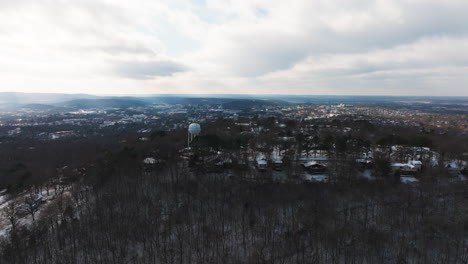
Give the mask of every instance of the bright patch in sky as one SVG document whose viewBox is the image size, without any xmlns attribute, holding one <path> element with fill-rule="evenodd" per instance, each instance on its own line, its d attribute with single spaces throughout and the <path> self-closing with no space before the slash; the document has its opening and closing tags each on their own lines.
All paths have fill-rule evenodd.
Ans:
<svg viewBox="0 0 468 264">
<path fill-rule="evenodd" d="M 462 0 L 289 0 L 186 0 L 16 0 L 12 1 L 0 1 L 0 91 L 114 94 L 202 93 L 219 94 L 334 94 L 389 95 L 468 95 L 468 1 Z"/>
</svg>

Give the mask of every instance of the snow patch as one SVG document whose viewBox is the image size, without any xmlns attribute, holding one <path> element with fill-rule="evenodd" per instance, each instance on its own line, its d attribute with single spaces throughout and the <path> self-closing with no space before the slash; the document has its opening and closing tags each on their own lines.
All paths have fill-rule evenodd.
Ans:
<svg viewBox="0 0 468 264">
<path fill-rule="evenodd" d="M 327 182 L 328 180 L 328 176 L 326 175 L 319 175 L 305 174 L 304 177 L 305 180 L 317 182 Z"/>
<path fill-rule="evenodd" d="M 412 183 L 419 182 L 419 180 L 414 177 L 408 176 L 402 176 L 401 178 L 400 176 L 400 181 L 403 183 L 407 184 Z"/>
</svg>

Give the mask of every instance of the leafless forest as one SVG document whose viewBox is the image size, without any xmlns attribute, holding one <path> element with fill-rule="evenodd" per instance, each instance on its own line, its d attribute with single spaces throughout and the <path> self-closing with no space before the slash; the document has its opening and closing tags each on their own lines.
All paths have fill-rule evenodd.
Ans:
<svg viewBox="0 0 468 264">
<path fill-rule="evenodd" d="M 1 263 L 468 263 L 468 189 L 465 181 L 454 181 L 445 167 L 425 168 L 418 176 L 418 184 L 401 184 L 398 173 L 390 173 L 389 156 L 419 155 L 413 146 L 419 144 L 430 144 L 441 151 L 451 142 L 443 136 L 412 137 L 413 133 L 402 128 L 394 131 L 398 137 L 385 135 L 386 128 L 373 127 L 358 121 L 352 127 L 361 132 L 352 135 L 304 128 L 304 124 L 292 122 L 280 130 L 267 120 L 259 121 L 263 126 L 272 128 L 258 136 L 246 135 L 236 130 L 225 131 L 226 121 L 220 120 L 206 126 L 205 133 L 194 141 L 190 155 L 181 151 L 187 143 L 185 131 L 154 132 L 149 142 L 141 142 L 129 135 L 124 143 L 116 143 L 112 140 L 61 141 L 54 144 L 36 143 L 41 155 L 12 150 L 3 158 L 35 158 L 3 173 L 4 181 L 11 181 L 10 191 L 19 193 L 23 190 L 55 192 L 54 196 L 40 211 L 29 210 L 36 219 L 27 227 L 20 224 L 12 206 L 3 209 L 11 228 L 8 238 L 1 242 Z M 324 149 L 329 157 L 329 181 L 325 183 L 303 181 L 297 174 L 301 169 L 294 155 L 305 150 L 314 154 L 314 149 Z M 261 171 L 239 165 L 253 153 L 269 153 L 276 147 L 285 152 L 283 171 L 288 172 L 288 179 L 280 182 L 271 179 L 272 169 Z M 375 157 L 371 167 L 376 176 L 374 180 L 361 179 L 355 176 L 360 167 L 354 160 L 364 151 L 373 151 Z M 212 164 L 225 153 L 236 162 L 219 170 Z M 285 142 L 276 140 L 278 133 L 294 134 L 295 140 Z M 157 164 L 145 164 L 141 161 L 148 155 L 158 158 Z M 397 143 L 405 147 L 397 153 L 386 147 Z M 44 164 L 66 164 L 61 170 Z M 8 178 L 19 175 L 24 179 L 20 183 Z M 16 142 L 12 147 L 26 146 L 31 142 Z M 458 157 L 456 152 L 444 152 L 445 157 Z M 465 145 L 459 144 L 459 153 L 463 153 Z M 370 133 L 382 136 L 369 137 Z"/>
</svg>

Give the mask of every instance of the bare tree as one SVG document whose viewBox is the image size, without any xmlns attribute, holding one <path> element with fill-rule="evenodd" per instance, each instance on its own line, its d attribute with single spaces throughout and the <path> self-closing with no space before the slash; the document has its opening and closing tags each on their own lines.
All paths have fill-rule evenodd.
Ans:
<svg viewBox="0 0 468 264">
<path fill-rule="evenodd" d="M 30 192 L 24 200 L 25 206 L 26 204 L 25 210 L 26 208 L 27 213 L 31 215 L 33 221 L 35 221 L 35 214 L 37 210 L 38 204 L 36 197 L 33 192 Z"/>
<path fill-rule="evenodd" d="M 18 226 L 18 218 L 16 210 L 16 208 L 18 205 L 17 201 L 15 200 L 13 200 L 8 203 L 8 204 L 3 210 L 6 220 L 7 219 L 11 226 L 11 233 L 14 234 L 16 233 Z"/>
</svg>

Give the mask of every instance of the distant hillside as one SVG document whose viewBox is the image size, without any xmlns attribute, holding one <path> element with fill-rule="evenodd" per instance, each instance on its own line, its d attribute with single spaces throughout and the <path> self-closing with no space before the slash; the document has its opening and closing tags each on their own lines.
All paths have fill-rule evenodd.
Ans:
<svg viewBox="0 0 468 264">
<path fill-rule="evenodd" d="M 194 105 L 213 105 L 218 104 L 222 105 L 226 109 L 250 109 L 254 107 L 268 106 L 288 105 L 292 103 L 281 100 L 268 100 L 254 99 L 232 98 L 218 98 L 206 97 L 208 98 L 200 97 L 189 97 L 167 96 L 163 96 L 159 97 L 155 96 L 154 97 L 138 98 L 138 99 L 153 103 L 175 105 L 173 104 Z"/>
<path fill-rule="evenodd" d="M 125 108 L 138 107 L 142 107 L 147 105 L 147 103 L 140 100 L 124 98 L 110 98 L 108 99 L 81 99 L 73 100 L 60 104 L 62 106 L 72 108 L 86 109 L 97 108 Z"/>
<path fill-rule="evenodd" d="M 168 104 L 172 105 L 177 104 L 190 104 L 194 105 L 215 104 L 222 104 L 228 102 L 233 101 L 233 99 L 223 98 L 207 98 L 189 97 L 167 96 L 163 96 L 159 97 L 141 97 L 137 99 L 143 100 L 149 102 L 160 104 Z"/>
<path fill-rule="evenodd" d="M 25 104 L 27 105 L 22 105 L 18 106 L 18 108 L 34 110 L 39 111 L 51 110 L 56 108 L 55 106 L 46 104 Z"/>
<path fill-rule="evenodd" d="M 6 92 L 0 92 L 0 104 L 16 105 L 39 104 L 51 104 L 73 100 L 80 99 L 90 99 L 97 98 L 99 97 L 85 94 L 67 94 L 45 93 L 28 93 Z"/>
<path fill-rule="evenodd" d="M 246 109 L 250 109 L 255 107 L 266 106 L 274 106 L 285 105 L 289 105 L 290 103 L 284 101 L 278 100 L 255 100 L 243 99 L 241 100 L 236 100 L 228 102 L 223 104 L 223 108 L 228 109 L 242 109 L 240 110 Z"/>
</svg>

